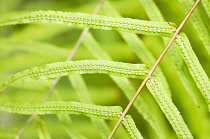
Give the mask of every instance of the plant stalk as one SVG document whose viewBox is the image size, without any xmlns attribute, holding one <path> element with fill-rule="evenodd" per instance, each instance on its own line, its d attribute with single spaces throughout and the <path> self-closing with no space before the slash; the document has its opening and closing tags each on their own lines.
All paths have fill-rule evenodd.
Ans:
<svg viewBox="0 0 210 139">
<path fill-rule="evenodd" d="M 186 23 L 190 16 L 193 12 L 197 6 L 200 1 L 201 0 L 197 0 L 192 7 L 183 20 L 176 30 L 175 30 L 174 34 L 168 43 L 165 48 L 162 52 L 158 58 L 155 63 L 150 70 L 149 70 L 147 75 L 140 86 L 135 94 L 125 109 L 121 115 L 119 119 L 111 133 L 109 137 L 107 138 L 110 139 L 114 136 L 114 135 L 121 123 L 124 119 L 124 118 L 132 105 L 145 85 L 149 79 L 150 80 L 152 77 L 152 75 L 159 64 L 172 44 L 173 42 L 178 36 L 185 23 Z"/>
</svg>

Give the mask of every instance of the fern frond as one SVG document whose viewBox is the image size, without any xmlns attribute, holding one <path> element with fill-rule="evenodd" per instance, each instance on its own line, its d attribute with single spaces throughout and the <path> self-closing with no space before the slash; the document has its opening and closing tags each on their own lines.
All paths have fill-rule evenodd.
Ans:
<svg viewBox="0 0 210 139">
<path fill-rule="evenodd" d="M 142 64 L 133 64 L 118 62 L 95 60 L 82 60 L 80 61 L 76 61 L 58 62 L 50 64 L 43 65 L 38 67 L 34 67 L 23 71 L 16 74 L 12 76 L 11 77 L 7 82 L 2 85 L 2 89 L 3 88 L 10 84 L 14 82 L 18 83 L 22 83 L 27 81 L 43 79 L 54 78 L 60 76 L 65 76 L 69 74 L 83 74 L 98 73 L 102 73 L 114 75 L 119 76 L 134 78 L 144 78 L 147 72 L 148 68 L 146 65 Z"/>
<path fill-rule="evenodd" d="M 204 98 L 205 99 L 210 111 L 210 83 L 209 79 L 207 75 L 203 69 L 199 61 L 191 47 L 189 41 L 187 37 L 184 33 L 180 33 L 179 37 L 175 41 L 176 45 L 177 43 L 176 47 L 179 51 L 186 64 L 187 65 L 190 72 L 197 86 L 200 90 Z"/>
<path fill-rule="evenodd" d="M 147 82 L 147 86 L 153 96 L 159 105 L 161 109 L 169 121 L 179 138 L 187 138 L 192 139 L 193 137 L 191 134 L 191 133 L 188 128 L 178 110 L 171 100 L 167 95 L 163 86 L 161 83 L 159 78 L 155 75 L 153 75 L 152 79 Z"/>
<path fill-rule="evenodd" d="M 126 116 L 123 121 L 122 123 L 128 132 L 131 138 L 134 139 L 143 139 L 142 135 L 140 133 L 136 127 L 135 123 L 130 115 L 126 115 Z"/>
<path fill-rule="evenodd" d="M 209 57 L 210 57 L 210 35 L 208 31 L 208 29 L 205 25 L 201 15 L 199 11 L 199 9 L 195 9 L 195 10 L 190 19 L 189 19 L 192 23 L 193 27 L 194 26 L 196 33 L 197 31 L 198 36 L 202 41 L 207 52 Z M 194 1 L 192 0 L 179 0 L 179 1 L 183 7 L 183 9 L 186 13 L 191 7 L 192 4 L 193 6 Z M 209 4 L 210 6 L 210 3 Z"/>
<path fill-rule="evenodd" d="M 169 51 L 171 57 L 174 63 L 173 66 L 178 70 L 176 70 L 180 76 L 178 76 L 182 82 L 182 83 L 186 89 L 189 95 L 190 95 L 194 102 L 197 107 L 202 104 L 199 104 L 197 99 L 196 98 L 195 94 L 197 93 L 196 90 L 191 87 L 191 86 L 193 83 L 193 81 L 188 79 L 188 78 L 185 74 L 182 68 L 183 64 L 183 59 L 182 61 L 181 54 L 173 47 L 171 47 Z M 144 8 L 148 15 L 151 20 L 160 21 L 164 21 L 164 20 L 163 16 L 162 16 L 160 11 L 156 5 L 153 0 L 147 0 L 149 1 L 144 0 L 140 0 L 138 1 L 142 3 L 146 3 L 148 4 L 144 5 Z M 163 38 L 165 44 L 169 41 L 165 38 Z M 149 10 L 147 9 L 155 9 L 153 10 Z"/>
<path fill-rule="evenodd" d="M 77 102 L 73 102 L 51 101 L 46 101 L 46 102 L 26 103 L 1 103 L 0 108 L 1 111 L 12 113 L 22 114 L 29 115 L 36 114 L 40 115 L 53 114 L 71 114 L 84 115 L 86 116 L 98 118 L 115 120 L 118 119 L 122 111 L 122 108 L 118 106 L 101 106 L 89 104 L 85 104 Z"/>
<path fill-rule="evenodd" d="M 166 138 L 162 131 L 164 131 L 166 130 L 164 126 L 166 126 L 166 123 L 164 124 L 163 125 L 164 121 L 160 119 L 162 119 L 161 115 L 154 115 L 151 109 L 153 109 L 142 97 L 138 97 L 133 105 L 137 110 L 144 118 L 150 125 L 155 131 L 160 138 Z M 102 59 L 111 60 L 111 57 L 101 48 L 97 42 L 89 32 L 83 42 L 83 43 L 90 52 L 98 59 Z M 112 79 L 123 92 L 125 95 L 129 100 L 132 98 L 135 93 L 135 89 L 134 87 L 128 79 L 120 77 L 112 76 L 112 75 L 110 76 Z M 161 124 L 160 122 L 161 120 Z"/>
<path fill-rule="evenodd" d="M 168 24 L 167 22 L 163 22 L 147 21 L 134 19 L 126 18 L 120 18 L 104 16 L 99 15 L 95 15 L 80 13 L 75 13 L 56 11 L 36 11 L 28 13 L 22 14 L 15 13 L 18 15 L 14 16 L 10 16 L 5 18 L 1 18 L 0 21 L 0 26 L 31 23 L 47 23 L 60 24 L 82 28 L 87 27 L 96 29 L 111 30 L 125 31 L 127 32 L 143 34 L 148 35 L 172 36 L 176 25 L 173 23 Z"/>
</svg>

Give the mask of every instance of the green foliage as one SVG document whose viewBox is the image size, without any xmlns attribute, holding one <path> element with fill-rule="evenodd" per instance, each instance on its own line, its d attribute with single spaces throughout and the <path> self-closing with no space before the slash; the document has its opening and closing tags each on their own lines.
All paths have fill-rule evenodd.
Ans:
<svg viewBox="0 0 210 139">
<path fill-rule="evenodd" d="M 48 133 L 47 129 L 45 125 L 45 123 L 38 115 L 34 120 L 37 131 L 40 139 L 51 139 L 49 132 Z"/>
<path fill-rule="evenodd" d="M 120 113 L 123 110 L 118 106 L 111 106 L 109 107 L 92 105 L 88 104 L 84 104 L 77 102 L 65 102 L 55 101 L 57 102 L 51 101 L 45 101 L 47 102 L 37 103 L 1 103 L 1 108 L 0 108 L 2 111 L 6 111 L 11 113 L 28 114 L 26 115 L 35 114 L 43 115 L 46 114 L 83 114 L 92 117 L 98 117 L 106 119 L 116 119 L 119 117 Z"/>
<path fill-rule="evenodd" d="M 193 4 L 193 0 L 183 0 L 169 1 L 157 0 L 105 1 L 98 15 L 91 14 L 98 1 L 84 1 L 70 0 L 53 1 L 13 0 L 9 1 L 3 0 L 0 3 L 4 7 L 0 13 L 0 95 L 0 138 L 14 138 L 20 129 L 24 131 L 20 138 L 83 138 L 102 138 L 106 139 L 109 135 L 113 126 L 121 115 L 123 109 L 132 98 L 141 82 L 145 77 L 168 41 L 174 33 L 177 24 L 181 22 L 183 18 Z M 171 47 L 167 54 L 161 62 L 144 89 L 137 98 L 133 105 L 135 109 L 131 109 L 122 122 L 123 128 L 119 128 L 114 138 L 158 138 L 162 139 L 173 138 L 208 138 L 210 134 L 210 102 L 209 59 L 210 37 L 209 25 L 210 19 L 209 0 L 202 0 L 190 19 Z M 69 52 L 74 50 L 74 43 L 78 40 L 81 29 L 90 28 L 89 32 L 83 36 L 82 44 L 73 56 L 72 61 L 66 61 Z M 26 122 L 27 118 L 25 115 L 34 115 L 34 123 Z M 22 128 L 25 123 L 31 125 Z"/>
<path fill-rule="evenodd" d="M 142 20 L 138 20 L 126 18 L 118 18 L 105 16 L 80 13 L 63 12 L 59 11 L 34 11 L 36 12 L 26 13 L 14 13 L 14 15 L 7 15 L 0 20 L 0 26 L 11 25 L 21 24 L 32 23 L 45 23 L 62 24 L 64 25 L 77 27 L 81 28 L 88 27 L 96 29 L 111 30 L 115 29 L 114 30 L 130 32 L 135 33 L 150 35 L 154 35 L 159 34 L 163 36 L 171 36 L 172 33 L 173 35 L 173 31 L 175 28 L 173 23 L 155 22 L 151 22 Z M 18 16 L 15 15 L 20 15 Z"/>
</svg>

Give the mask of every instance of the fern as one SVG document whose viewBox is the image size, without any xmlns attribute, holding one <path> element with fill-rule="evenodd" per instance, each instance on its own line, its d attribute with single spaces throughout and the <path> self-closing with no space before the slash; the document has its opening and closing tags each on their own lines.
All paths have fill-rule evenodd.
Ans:
<svg viewBox="0 0 210 139">
<path fill-rule="evenodd" d="M 82 138 L 98 138 L 99 134 L 94 136 L 94 128 L 89 128 L 89 135 L 82 131 L 83 127 L 90 126 L 90 122 L 85 123 L 85 117 L 90 117 L 90 120 L 102 138 L 111 138 L 117 130 L 116 138 L 183 138 L 208 138 L 210 126 L 206 124 L 210 121 L 209 115 L 210 105 L 210 82 L 208 77 L 209 71 L 207 62 L 209 62 L 209 25 L 207 24 L 209 20 L 209 2 L 205 0 L 198 7 L 189 19 L 194 28 L 193 31 L 196 41 L 189 42 L 193 39 L 183 32 L 179 33 L 180 25 L 177 30 L 175 22 L 179 21 L 168 22 L 164 18 L 173 17 L 172 14 L 167 16 L 167 9 L 163 9 L 164 1 L 158 1 L 160 6 L 158 8 L 153 0 L 138 0 L 130 2 L 125 1 L 121 2 L 105 2 L 101 0 L 92 14 L 88 14 L 82 7 L 76 8 L 70 12 L 51 10 L 46 10 L 38 7 L 34 12 L 28 4 L 30 12 L 22 12 L 4 13 L 0 18 L 0 24 L 2 31 L 2 36 L 0 39 L 0 51 L 2 62 L 0 69 L 1 73 L 0 89 L 3 93 L 0 102 L 0 109 L 3 119 L 6 115 L 18 114 L 18 116 L 27 115 L 32 115 L 16 135 L 18 138 L 34 118 L 33 124 L 37 127 L 37 135 L 40 138 L 50 138 L 56 135 L 48 128 L 54 126 L 53 122 L 37 115 L 57 115 L 58 119 L 58 124 L 62 126 L 64 130 L 55 132 L 61 137 Z M 115 89 L 121 91 L 123 95 L 115 92 L 115 98 L 113 99 L 108 96 L 95 98 L 97 94 L 92 94 L 91 87 L 95 89 L 97 85 L 101 88 L 95 91 L 98 93 L 102 93 L 101 83 L 107 84 L 107 88 L 112 90 L 110 77 L 117 86 Z M 159 62 L 155 60 L 159 53 L 159 49 L 163 49 L 162 45 L 167 42 L 171 38 L 171 42 L 175 40 L 164 61 L 159 64 L 165 53 L 159 57 Z M 138 6 L 139 2 L 144 9 L 138 8 L 139 12 L 144 14 L 139 15 L 142 20 L 136 19 L 134 7 L 127 12 L 132 14 L 125 15 L 125 11 L 119 8 L 123 5 L 128 6 Z M 185 1 L 184 0 L 174 1 L 178 8 L 183 8 L 187 13 L 194 2 L 190 0 Z M 74 35 L 66 37 L 66 34 L 77 34 L 79 30 L 74 28 L 84 29 L 71 53 L 68 55 L 69 46 L 77 39 Z M 10 132 L 10 129 L 0 129 L 0 136 L 5 136 L 15 137 L 14 132 Z M 199 57 L 202 53 L 196 51 L 194 43 L 200 42 L 201 43 L 204 60 Z M 126 102 L 120 102 L 118 98 L 125 97 L 130 102 L 123 112 L 122 107 Z M 43 97 L 43 93 L 47 91 L 43 101 L 30 97 L 35 90 L 38 98 Z M 102 15 L 96 15 L 103 3 L 104 3 Z M 114 122 L 111 120 L 118 121 L 111 133 L 110 127 Z M 144 80 L 137 92 L 135 91 L 139 83 L 143 78 Z M 147 87 L 138 97 L 138 94 L 142 89 L 145 83 Z M 131 109 L 129 115 L 126 114 L 132 105 L 134 106 L 137 111 Z M 176 11 L 175 15 L 181 15 L 183 11 Z M 125 130 L 118 129 L 121 122 Z M 1 127 L 8 127 L 7 123 L 2 123 Z M 76 95 L 72 93 L 70 88 L 75 89 Z M 128 58 L 125 61 L 125 54 L 130 54 Z M 107 100 L 105 104 L 101 104 L 103 99 Z M 151 21 L 145 20 L 146 14 Z M 85 126 L 76 127 L 78 123 Z M 11 129 L 18 128 L 15 124 Z M 115 43 L 109 43 L 108 40 L 112 40 Z M 129 45 L 130 47 L 122 47 L 122 45 Z M 170 45 L 163 50 L 166 52 Z M 85 48 L 79 47 L 81 43 Z M 48 84 L 55 78 L 51 85 Z M 91 5 L 83 6 L 85 7 L 91 7 Z M 132 63 L 143 63 L 141 64 L 130 64 Z M 16 27 L 18 30 L 11 30 Z M 169 7 L 174 5 L 169 3 Z M 128 18 L 128 16 L 133 16 L 133 18 Z M 64 76 L 68 76 L 68 81 Z M 19 56 L 22 57 L 18 62 Z M 187 28 L 191 26 L 186 24 Z M 84 118 L 81 121 L 80 116 Z M 128 43 L 124 44 L 123 40 Z M 63 133 L 67 134 L 62 137 Z M 116 57 L 118 53 L 120 57 Z M 23 94 L 17 93 L 21 91 Z M 48 125 L 50 121 L 52 125 Z M 101 73 L 104 75 L 97 75 Z M 110 94 L 108 90 L 106 93 Z"/>
</svg>

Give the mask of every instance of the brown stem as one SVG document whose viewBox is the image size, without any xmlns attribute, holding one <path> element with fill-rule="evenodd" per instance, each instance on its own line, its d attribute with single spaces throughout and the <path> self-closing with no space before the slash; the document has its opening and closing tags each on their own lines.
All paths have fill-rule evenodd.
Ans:
<svg viewBox="0 0 210 139">
<path fill-rule="evenodd" d="M 201 0 L 197 0 L 192 7 L 183 20 L 179 26 L 175 31 L 174 34 L 168 43 L 165 48 L 160 55 L 153 66 L 152 67 L 148 72 L 147 76 L 146 77 L 143 81 L 142 83 L 133 97 L 123 112 L 121 116 L 115 126 L 110 135 L 108 139 L 111 139 L 115 133 L 121 123 L 126 115 L 128 111 L 138 96 L 142 89 L 144 87 L 148 80 L 150 80 L 152 77 L 152 75 L 155 70 L 166 53 L 172 44 L 173 42 L 177 37 L 179 33 L 190 16 L 194 10 L 197 6 L 200 1 Z"/>
</svg>

